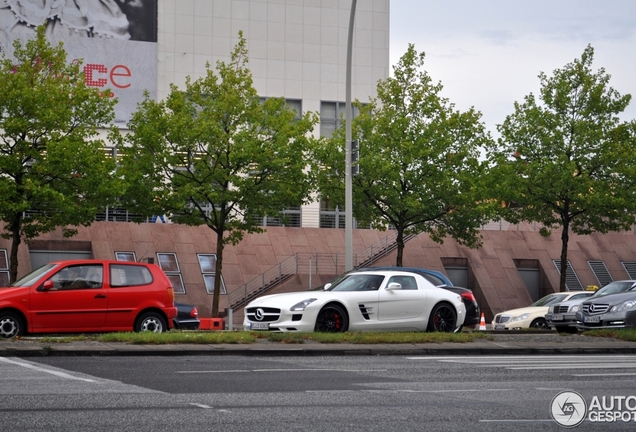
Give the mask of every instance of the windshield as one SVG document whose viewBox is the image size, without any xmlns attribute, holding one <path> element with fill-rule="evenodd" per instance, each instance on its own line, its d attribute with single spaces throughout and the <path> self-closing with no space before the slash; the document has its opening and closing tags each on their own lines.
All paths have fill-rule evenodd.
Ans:
<svg viewBox="0 0 636 432">
<path fill-rule="evenodd" d="M 347 275 L 343 278 L 335 282 L 332 286 L 327 289 L 329 291 L 369 291 L 378 290 L 384 279 L 384 275 L 356 274 L 351 275 Z"/>
<path fill-rule="evenodd" d="M 636 286 L 633 282 L 611 282 L 611 283 L 603 287 L 594 293 L 590 298 L 596 298 L 611 294 L 623 292 L 631 290 L 633 286 Z"/>
<path fill-rule="evenodd" d="M 531 307 L 540 306 L 546 306 L 563 301 L 568 295 L 567 293 L 562 293 L 564 294 L 552 294 L 544 297 L 540 299 L 531 305 Z"/>
<path fill-rule="evenodd" d="M 10 285 L 15 287 L 20 286 L 30 286 L 39 280 L 42 275 L 46 273 L 50 270 L 58 266 L 57 264 L 46 264 L 29 273 L 16 281 Z"/>
</svg>

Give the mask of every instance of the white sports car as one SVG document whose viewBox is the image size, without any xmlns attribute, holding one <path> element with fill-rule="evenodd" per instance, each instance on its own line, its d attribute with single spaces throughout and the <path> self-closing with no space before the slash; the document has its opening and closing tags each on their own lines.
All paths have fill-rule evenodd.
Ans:
<svg viewBox="0 0 636 432">
<path fill-rule="evenodd" d="M 459 295 L 435 286 L 421 275 L 405 271 L 354 271 L 345 274 L 333 283 L 326 284 L 323 291 L 308 291 L 268 295 L 257 298 L 245 306 L 245 316 L 243 325 L 245 330 L 265 330 L 287 332 L 309 332 L 313 331 L 330 332 L 361 331 L 436 331 L 453 332 L 460 328 L 465 318 L 465 307 Z"/>
</svg>

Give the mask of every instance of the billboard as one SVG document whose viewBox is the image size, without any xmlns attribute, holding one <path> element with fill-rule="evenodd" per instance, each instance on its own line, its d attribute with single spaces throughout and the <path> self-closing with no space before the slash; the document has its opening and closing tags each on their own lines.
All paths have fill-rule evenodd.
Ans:
<svg viewBox="0 0 636 432">
<path fill-rule="evenodd" d="M 69 62 L 78 59 L 82 60 L 86 83 L 102 90 L 111 89 L 107 96 L 117 98 L 115 125 L 124 127 L 143 98 L 144 91 L 148 91 L 153 99 L 157 95 L 157 0 L 0 0 L 0 56 L 13 57 L 13 41 L 17 39 L 24 43 L 35 36 L 35 28 L 43 23 L 47 25 L 47 38 L 54 45 L 63 42 Z"/>
</svg>

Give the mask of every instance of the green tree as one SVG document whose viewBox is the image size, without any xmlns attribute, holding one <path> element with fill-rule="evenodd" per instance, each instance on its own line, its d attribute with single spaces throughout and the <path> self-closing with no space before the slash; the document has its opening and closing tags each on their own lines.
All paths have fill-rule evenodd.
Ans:
<svg viewBox="0 0 636 432">
<path fill-rule="evenodd" d="M 18 40 L 14 44 L 14 60 L 3 56 L 0 62 L 0 219 L 4 222 L 2 236 L 12 240 L 10 255 L 10 278 L 15 281 L 18 270 L 18 250 L 20 243 L 61 226 L 66 237 L 77 233 L 73 226 L 88 225 L 93 221 L 98 210 L 109 204 L 111 198 L 117 195 L 117 184 L 112 178 L 116 163 L 104 153 L 102 141 L 98 137 L 98 129 L 114 119 L 114 101 L 100 95 L 96 89 L 86 86 L 80 62 L 67 63 L 62 43 L 54 48 L 45 38 L 45 26 L 37 28 L 36 37 L 22 45 Z"/>
<path fill-rule="evenodd" d="M 482 165 L 479 160 L 479 150 L 491 139 L 480 121 L 481 114 L 472 108 L 465 112 L 455 110 L 454 105 L 440 95 L 442 84 L 435 84 L 423 68 L 425 54 L 417 52 L 412 44 L 394 68 L 393 76 L 379 83 L 377 87 L 377 96 L 365 105 L 356 102 L 359 113 L 352 122 L 352 135 L 359 148 L 358 166 L 359 172 L 353 176 L 353 213 L 359 225 L 369 225 L 380 230 L 392 225 L 397 231 L 397 266 L 402 265 L 405 236 L 412 233 L 428 232 L 433 240 L 441 243 L 447 235 L 466 245 L 473 247 L 480 245 L 479 227 L 488 219 L 488 204 L 482 200 L 483 190 Z M 344 200 L 345 134 L 343 126 L 329 139 L 322 140 L 315 155 L 317 180 L 322 196 L 337 205 L 342 205 Z"/>
<path fill-rule="evenodd" d="M 515 110 L 498 128 L 501 135 L 497 145 L 490 149 L 493 186 L 497 198 L 508 205 L 502 209 L 503 218 L 514 223 L 521 221 L 537 222 L 543 225 L 542 235 L 550 235 L 552 229 L 561 228 L 560 290 L 565 291 L 568 240 L 570 231 L 580 234 L 626 230 L 633 224 L 636 211 L 635 183 L 636 179 L 636 122 L 621 122 L 618 115 L 629 105 L 631 95 L 622 96 L 609 85 L 610 76 L 601 68 L 595 73 L 592 69 L 594 50 L 588 45 L 580 58 L 553 72 L 552 77 L 540 72 L 541 87 L 538 102 L 533 94 L 527 95 L 522 103 L 514 103 Z"/>
<path fill-rule="evenodd" d="M 306 154 L 312 141 L 308 136 L 317 121 L 315 114 L 307 113 L 298 120 L 283 98 L 272 98 L 261 101 L 255 89 L 247 63 L 246 42 L 240 32 L 240 39 L 232 53 L 230 63 L 217 62 L 215 74 L 208 64 L 206 76 L 195 80 L 187 79 L 184 91 L 173 85 L 166 100 L 157 102 L 147 97 L 140 106 L 129 125 L 131 133 L 121 149 L 123 156 L 121 171 L 129 186 L 127 195 L 127 207 L 141 215 L 166 214 L 175 222 L 191 225 L 205 225 L 216 233 L 216 274 L 211 315 L 218 316 L 224 245 L 238 243 L 245 232 L 262 232 L 254 216 L 278 216 L 284 208 L 302 204 L 309 195 L 312 186 L 304 171 Z"/>
</svg>

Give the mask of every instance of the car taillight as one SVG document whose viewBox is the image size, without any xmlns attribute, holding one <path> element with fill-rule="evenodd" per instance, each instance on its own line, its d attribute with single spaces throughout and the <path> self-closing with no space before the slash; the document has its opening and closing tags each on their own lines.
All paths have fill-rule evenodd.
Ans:
<svg viewBox="0 0 636 432">
<path fill-rule="evenodd" d="M 198 312 L 196 307 L 194 307 L 190 313 L 190 316 L 194 318 L 197 318 L 198 316 Z"/>
<path fill-rule="evenodd" d="M 174 303 L 175 296 L 173 287 L 171 286 L 170 285 L 167 289 L 169 298 L 172 303 Z"/>
<path fill-rule="evenodd" d="M 476 299 L 474 295 L 471 291 L 465 291 L 467 292 L 463 292 L 460 294 L 461 296 L 465 301 L 476 302 Z"/>
</svg>

